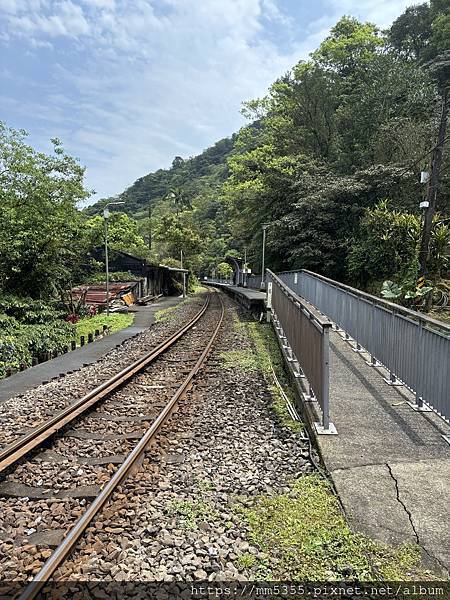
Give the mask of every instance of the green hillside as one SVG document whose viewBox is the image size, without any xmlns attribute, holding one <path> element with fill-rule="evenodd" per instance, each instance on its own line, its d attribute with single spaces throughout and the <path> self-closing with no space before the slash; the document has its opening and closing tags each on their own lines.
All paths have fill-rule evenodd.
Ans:
<svg viewBox="0 0 450 600">
<path fill-rule="evenodd" d="M 153 173 L 148 174 L 136 180 L 130 187 L 120 194 L 120 199 L 127 203 L 120 209 L 137 219 L 147 218 L 149 205 L 156 209 L 158 203 L 164 202 L 169 190 L 180 187 L 191 203 L 206 188 L 211 189 L 223 183 L 227 178 L 229 174 L 227 166 L 227 160 L 233 149 L 235 136 L 220 140 L 197 156 L 185 159 L 178 156 L 174 158 L 171 169 L 160 169 Z M 103 207 L 111 198 L 101 200 L 85 209 L 85 213 L 90 216 L 100 214 Z"/>
<path fill-rule="evenodd" d="M 378 292 L 386 279 L 394 282 L 389 291 L 397 301 L 412 302 L 420 264 L 432 286 L 448 276 L 450 232 L 450 164 L 446 129 L 450 100 L 450 14 L 447 2 L 432 0 L 428 4 L 407 8 L 387 31 L 344 15 L 307 61 L 300 61 L 273 83 L 265 97 L 244 103 L 243 112 L 250 122 L 229 139 L 223 139 L 199 155 L 186 160 L 176 157 L 171 168 L 143 176 L 120 195 L 126 213 L 137 221 L 139 233 L 151 257 L 160 260 L 177 260 L 182 249 L 188 266 L 201 275 L 210 274 L 230 251 L 242 256 L 246 250 L 252 271 L 260 270 L 262 223 L 270 223 L 267 236 L 267 265 L 275 270 L 305 268 Z M 420 252 L 424 216 L 419 206 L 427 194 L 427 186 L 419 184 L 420 172 L 428 169 L 440 162 L 435 206 L 428 213 L 430 228 L 425 254 Z M 98 214 L 105 200 L 85 210 L 88 215 Z"/>
</svg>

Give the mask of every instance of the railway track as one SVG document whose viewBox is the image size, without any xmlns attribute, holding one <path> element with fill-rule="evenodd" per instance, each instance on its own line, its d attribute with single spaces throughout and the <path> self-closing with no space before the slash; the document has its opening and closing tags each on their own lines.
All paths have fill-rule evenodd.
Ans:
<svg viewBox="0 0 450 600">
<path fill-rule="evenodd" d="M 7 519 L 1 527 L 8 536 L 15 526 L 7 520 L 17 502 L 27 504 L 27 517 L 18 524 L 26 535 L 36 532 L 35 525 L 42 522 L 42 515 L 48 515 L 44 507 L 54 500 L 50 514 L 57 510 L 61 517 L 58 522 L 63 525 L 63 538 L 43 565 L 33 562 L 25 570 L 34 577 L 20 596 L 22 600 L 34 598 L 68 556 L 91 522 L 131 472 L 135 471 L 156 434 L 174 411 L 178 401 L 192 386 L 195 376 L 202 367 L 218 334 L 224 315 L 224 308 L 220 293 L 209 292 L 202 307 L 192 319 L 157 347 L 63 410 L 1 451 L 0 456 L 0 470 L 5 479 L 0 484 L 0 508 Z M 65 500 L 68 508 L 62 512 L 54 503 Z M 20 536 L 16 539 L 10 536 L 13 545 L 17 546 Z M 47 449 L 43 452 L 39 452 L 44 444 Z"/>
</svg>

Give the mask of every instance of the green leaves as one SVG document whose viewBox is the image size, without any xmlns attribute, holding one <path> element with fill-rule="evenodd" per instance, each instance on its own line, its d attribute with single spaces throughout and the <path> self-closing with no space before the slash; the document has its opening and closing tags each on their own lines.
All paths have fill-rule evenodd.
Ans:
<svg viewBox="0 0 450 600">
<path fill-rule="evenodd" d="M 1 225 L 0 248 L 0 289 L 34 297 L 50 295 L 55 288 L 61 285 L 67 285 L 84 257 L 84 244 L 80 214 L 77 209 L 77 203 L 86 199 L 91 194 L 83 186 L 84 168 L 74 159 L 65 154 L 59 140 L 52 140 L 54 152 L 50 155 L 38 152 L 25 143 L 25 132 L 10 129 L 0 122 L 0 219 Z"/>
<path fill-rule="evenodd" d="M 108 244 L 111 250 L 120 250 L 144 258 L 149 254 L 148 246 L 139 232 L 138 223 L 126 214 L 116 210 L 111 212 L 108 221 Z M 89 244 L 91 249 L 104 246 L 105 230 L 104 218 L 101 216 L 95 216 L 85 221 L 85 226 Z"/>
<path fill-rule="evenodd" d="M 402 287 L 392 281 L 388 280 L 383 282 L 381 293 L 381 297 L 392 300 L 399 299 L 402 295 Z"/>
</svg>

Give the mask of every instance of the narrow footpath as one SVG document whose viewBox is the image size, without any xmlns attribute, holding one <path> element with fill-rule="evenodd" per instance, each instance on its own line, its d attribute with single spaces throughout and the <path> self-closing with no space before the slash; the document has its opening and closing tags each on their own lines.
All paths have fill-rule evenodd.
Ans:
<svg viewBox="0 0 450 600">
<path fill-rule="evenodd" d="M 387 374 L 383 368 L 373 368 L 366 364 L 369 355 L 358 353 L 334 331 L 331 335 L 330 400 L 332 419 L 338 431 L 338 436 L 318 436 L 318 443 L 326 466 L 332 477 L 347 513 L 353 523 L 366 534 L 389 543 L 397 543 L 404 540 L 418 543 L 430 558 L 436 560 L 445 571 L 450 570 L 450 515 L 448 498 L 450 494 L 450 446 L 442 436 L 450 434 L 450 425 L 433 412 L 418 413 L 406 403 L 413 400 L 413 395 L 404 387 L 388 386 L 383 379 Z"/>
<path fill-rule="evenodd" d="M 177 305 L 183 299 L 179 297 L 162 297 L 157 302 L 144 306 L 134 306 L 129 310 L 135 314 L 134 320 L 131 326 L 86 345 L 68 353 L 25 370 L 0 381 L 0 404 L 13 397 L 24 393 L 42 384 L 96 362 L 103 356 L 127 340 L 144 331 L 155 322 L 155 312 Z"/>
</svg>

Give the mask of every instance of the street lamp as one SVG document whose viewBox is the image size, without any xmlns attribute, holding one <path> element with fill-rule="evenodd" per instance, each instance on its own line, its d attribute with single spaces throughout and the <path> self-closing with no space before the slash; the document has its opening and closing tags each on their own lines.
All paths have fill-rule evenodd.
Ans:
<svg viewBox="0 0 450 600">
<path fill-rule="evenodd" d="M 266 235 L 266 231 L 270 224 L 271 223 L 263 223 L 262 226 L 263 235 L 262 248 L 262 263 L 261 284 L 261 289 L 265 289 L 265 255 Z"/>
<path fill-rule="evenodd" d="M 183 281 L 183 286 L 182 297 L 185 298 L 186 298 L 186 275 L 184 271 L 183 271 L 182 275 Z M 183 269 L 183 249 L 182 251 L 181 249 L 180 254 L 181 262 L 180 260 L 181 269 Z"/>
<path fill-rule="evenodd" d="M 126 203 L 123 201 L 119 201 L 115 202 L 111 202 L 106 204 L 103 211 L 103 214 L 105 226 L 105 257 L 106 279 L 106 309 L 107 317 L 109 317 L 109 269 L 108 246 L 108 220 L 110 213 L 107 207 L 114 205 L 121 205 Z"/>
</svg>

